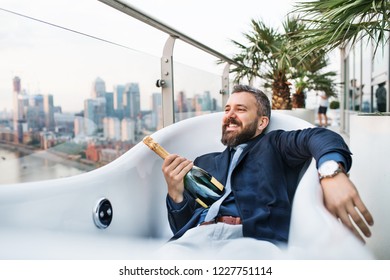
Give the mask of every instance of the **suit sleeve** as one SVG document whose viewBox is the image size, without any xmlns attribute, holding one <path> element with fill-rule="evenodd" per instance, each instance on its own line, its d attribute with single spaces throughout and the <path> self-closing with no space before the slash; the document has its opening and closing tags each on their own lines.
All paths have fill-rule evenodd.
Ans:
<svg viewBox="0 0 390 280">
<path fill-rule="evenodd" d="M 323 128 L 310 128 L 306 129 L 293 131 L 280 131 L 282 130 L 275 131 L 275 142 L 276 148 L 280 151 L 283 158 L 288 165 L 292 166 L 296 166 L 312 157 L 314 157 L 318 164 L 320 158 L 327 154 L 336 153 L 340 155 L 345 161 L 345 168 L 348 172 L 352 164 L 351 152 L 342 137 L 338 134 L 330 130 Z"/>
<path fill-rule="evenodd" d="M 169 224 L 171 229 L 174 234 L 182 228 L 190 220 L 193 215 L 194 211 L 196 207 L 196 201 L 185 192 L 184 195 L 184 201 L 179 204 L 173 202 L 167 194 L 166 202 L 168 213 L 168 218 Z"/>
</svg>

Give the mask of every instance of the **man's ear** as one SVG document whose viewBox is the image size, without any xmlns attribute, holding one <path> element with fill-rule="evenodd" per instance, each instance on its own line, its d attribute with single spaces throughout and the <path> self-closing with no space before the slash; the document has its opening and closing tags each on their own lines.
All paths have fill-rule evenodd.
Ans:
<svg viewBox="0 0 390 280">
<path fill-rule="evenodd" d="M 269 122 L 269 118 L 265 116 L 261 116 L 263 117 L 260 117 L 258 128 L 258 130 L 262 131 L 268 126 Z"/>
</svg>

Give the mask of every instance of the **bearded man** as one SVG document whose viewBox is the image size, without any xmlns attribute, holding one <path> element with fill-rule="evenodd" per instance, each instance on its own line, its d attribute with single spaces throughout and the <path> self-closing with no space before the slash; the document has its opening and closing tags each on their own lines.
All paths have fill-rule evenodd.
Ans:
<svg viewBox="0 0 390 280">
<path fill-rule="evenodd" d="M 278 249 L 287 244 L 293 199 L 299 180 L 299 173 L 312 158 L 316 160 L 323 192 L 325 207 L 345 225 L 355 233 L 358 238 L 363 239 L 358 232 L 357 227 L 367 237 L 371 235 L 369 225 L 373 225 L 373 218 L 361 200 L 355 187 L 346 174 L 351 166 L 351 154 L 347 145 L 339 134 L 323 128 L 311 128 L 293 131 L 276 130 L 264 133 L 271 119 L 271 109 L 269 99 L 261 90 L 245 85 L 236 85 L 227 102 L 222 122 L 222 143 L 227 146 L 223 152 L 211 153 L 196 158 L 194 162 L 173 154 L 165 158 L 162 169 L 168 188 L 167 203 L 169 223 L 174 235 L 169 243 L 172 243 L 171 248 L 191 248 L 196 250 L 200 246 L 208 248 L 223 248 L 230 240 L 247 239 L 264 242 Z M 205 209 L 195 202 L 184 190 L 183 176 L 192 168 L 193 164 L 206 170 L 229 190 L 225 197 L 210 207 Z M 233 167 L 229 168 L 233 153 L 238 153 L 238 148 L 242 151 Z"/>
</svg>

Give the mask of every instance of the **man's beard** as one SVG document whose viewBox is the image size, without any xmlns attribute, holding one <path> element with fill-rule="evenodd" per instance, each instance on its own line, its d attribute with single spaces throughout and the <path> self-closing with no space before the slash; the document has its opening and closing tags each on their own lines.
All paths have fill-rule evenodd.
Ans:
<svg viewBox="0 0 390 280">
<path fill-rule="evenodd" d="M 240 132 L 236 131 L 232 132 L 231 131 L 227 132 L 226 129 L 228 124 L 235 124 L 241 127 L 242 127 L 242 123 L 239 121 L 235 119 L 229 119 L 222 127 L 222 136 L 221 140 L 222 144 L 223 144 L 229 147 L 236 147 L 236 146 L 246 142 L 255 136 L 257 129 L 258 124 L 256 120 L 251 123 Z"/>
</svg>

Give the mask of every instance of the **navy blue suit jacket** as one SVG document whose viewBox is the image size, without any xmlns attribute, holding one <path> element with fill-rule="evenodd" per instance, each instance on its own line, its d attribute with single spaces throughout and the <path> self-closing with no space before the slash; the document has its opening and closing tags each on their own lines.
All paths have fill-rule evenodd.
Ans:
<svg viewBox="0 0 390 280">
<path fill-rule="evenodd" d="M 243 222 L 243 235 L 249 237 L 272 242 L 276 244 L 288 242 L 288 237 L 293 198 L 299 181 L 301 170 L 313 157 L 317 160 L 329 153 L 339 153 L 346 161 L 346 171 L 351 167 L 351 154 L 343 139 L 337 134 L 329 130 L 321 128 L 313 128 L 304 130 L 288 131 L 277 130 L 262 134 L 248 141 L 248 145 L 242 154 L 232 174 L 231 181 L 232 190 L 235 198 L 235 202 Z M 183 235 L 185 231 L 197 225 L 199 216 L 203 209 L 190 196 L 185 193 L 187 202 L 178 210 L 173 208 L 167 200 L 169 222 L 174 235 L 172 239 L 176 239 Z M 212 153 L 201 156 L 195 160 L 194 164 L 206 170 L 225 186 L 229 161 L 229 149 L 225 149 L 222 153 Z"/>
</svg>

